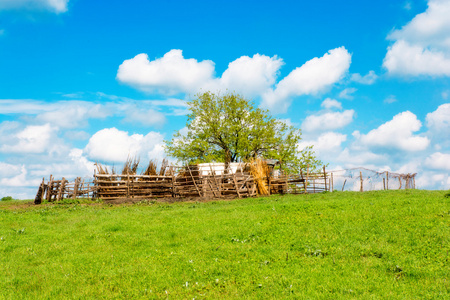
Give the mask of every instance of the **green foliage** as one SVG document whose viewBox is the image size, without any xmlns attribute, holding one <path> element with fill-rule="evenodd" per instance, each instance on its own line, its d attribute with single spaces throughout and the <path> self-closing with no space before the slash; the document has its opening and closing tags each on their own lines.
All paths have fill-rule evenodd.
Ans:
<svg viewBox="0 0 450 300">
<path fill-rule="evenodd" d="M 2 197 L 0 201 L 10 201 L 14 200 L 13 197 L 9 196 L 4 196 L 6 197 Z"/>
<path fill-rule="evenodd" d="M 387 297 L 391 299 L 446 299 L 450 297 L 449 266 L 450 236 L 448 230 L 450 222 L 450 200 L 443 191 L 402 190 L 358 193 L 354 192 L 335 192 L 326 194 L 277 196 L 229 201 L 174 203 L 141 202 L 137 205 L 83 205 L 79 204 L 9 207 L 7 203 L 0 204 L 0 288 L 2 299 L 51 299 L 60 298 L 83 299 L 193 299 L 330 299 L 383 299 Z"/>
<path fill-rule="evenodd" d="M 309 164 L 312 169 L 321 165 L 320 161 L 315 158 L 311 147 L 299 152 L 297 145 L 301 138 L 301 131 L 293 126 L 289 126 L 284 122 L 272 118 L 266 110 L 259 109 L 251 102 L 239 95 L 230 93 L 222 96 L 207 92 L 199 95 L 188 103 L 190 111 L 187 124 L 187 133 L 177 132 L 171 141 L 166 141 L 166 152 L 180 161 L 190 163 L 213 162 L 228 162 L 247 161 L 253 158 L 259 157 L 279 160 L 283 168 L 294 171 Z"/>
</svg>

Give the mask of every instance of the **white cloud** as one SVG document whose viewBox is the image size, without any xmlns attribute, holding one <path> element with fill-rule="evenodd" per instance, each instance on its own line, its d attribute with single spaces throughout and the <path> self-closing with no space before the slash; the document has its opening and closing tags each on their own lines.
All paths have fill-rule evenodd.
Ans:
<svg viewBox="0 0 450 300">
<path fill-rule="evenodd" d="M 430 168 L 432 169 L 441 170 L 445 170 L 450 171 L 450 154 L 447 154 L 439 152 L 435 152 L 425 159 L 425 165 Z"/>
<path fill-rule="evenodd" d="M 243 56 L 230 63 L 222 76 L 217 78 L 214 76 L 215 66 L 214 62 L 208 60 L 199 62 L 194 59 L 185 59 L 182 54 L 182 50 L 176 50 L 174 49 L 165 54 L 162 58 L 158 58 L 150 62 L 146 54 L 140 54 L 132 59 L 124 61 L 119 67 L 117 75 L 117 79 L 122 82 L 147 92 L 159 92 L 165 94 L 190 93 L 198 93 L 201 89 L 210 90 L 214 92 L 223 91 L 227 89 L 238 92 L 246 96 L 256 96 L 265 91 L 275 84 L 277 75 L 281 66 L 283 65 L 283 61 L 276 56 L 270 57 L 264 55 L 256 54 L 252 57 L 247 56 Z"/>
<path fill-rule="evenodd" d="M 352 74 L 351 79 L 353 81 L 363 84 L 369 85 L 374 84 L 378 77 L 372 69 L 368 74 L 367 74 L 363 76 L 358 73 L 356 73 Z"/>
<path fill-rule="evenodd" d="M 199 62 L 195 59 L 185 59 L 182 54 L 182 50 L 178 50 L 174 49 L 165 54 L 163 57 L 150 61 L 147 54 L 137 54 L 134 58 L 124 61 L 119 67 L 117 74 L 117 79 L 123 83 L 130 85 L 144 91 L 151 92 L 155 91 L 166 94 L 170 94 L 196 92 L 207 82 L 213 77 L 215 65 L 213 61 L 207 60 Z"/>
<path fill-rule="evenodd" d="M 158 92 L 163 94 L 196 93 L 202 90 L 217 92 L 228 90 L 237 92 L 247 97 L 263 97 L 263 106 L 278 112 L 286 111 L 292 97 L 310 94 L 316 94 L 329 88 L 341 79 L 348 70 L 352 57 L 344 47 L 331 50 L 322 57 L 313 59 L 307 62 L 302 67 L 297 68 L 276 84 L 277 76 L 284 61 L 276 56 L 270 57 L 256 53 L 253 57 L 243 56 L 230 63 L 220 78 L 214 76 L 215 64 L 211 60 L 200 61 L 184 58 L 181 50 L 171 50 L 162 57 L 151 61 L 146 54 L 140 54 L 131 59 L 124 61 L 119 67 L 116 78 L 121 82 L 147 92 Z"/>
<path fill-rule="evenodd" d="M 377 169 L 375 166 L 386 162 L 388 158 L 384 155 L 376 154 L 370 151 L 351 151 L 347 148 L 340 152 L 336 159 L 336 161 L 343 163 L 347 168 L 358 167 L 363 166 L 372 168 Z M 372 166 L 367 165 L 372 163 Z"/>
<path fill-rule="evenodd" d="M 354 136 L 362 145 L 370 147 L 392 148 L 400 150 L 412 152 L 415 151 L 421 151 L 426 149 L 430 143 L 428 138 L 415 135 L 412 133 L 419 131 L 422 125 L 415 115 L 409 111 L 405 111 L 394 116 L 392 120 L 383 124 L 377 128 L 372 130 L 367 134 L 361 134 L 355 131 Z"/>
<path fill-rule="evenodd" d="M 163 113 L 157 111 L 152 109 L 145 109 L 141 110 L 136 108 L 137 109 L 132 109 L 128 110 L 124 119 L 123 118 L 124 122 L 133 123 L 137 123 L 148 126 L 161 126 L 165 123 L 166 119 Z"/>
<path fill-rule="evenodd" d="M 343 78 L 350 66 L 351 60 L 351 55 L 343 46 L 329 51 L 320 58 L 316 57 L 308 61 L 300 67 L 295 69 L 277 84 L 275 89 L 267 92 L 263 95 L 263 106 L 268 108 L 275 112 L 285 112 L 289 106 L 291 98 L 296 96 L 317 94 L 326 90 Z"/>
<path fill-rule="evenodd" d="M 21 167 L 17 165 L 7 164 L 9 163 L 0 162 L 0 178 L 3 177 L 14 176 L 20 174 Z"/>
<path fill-rule="evenodd" d="M 149 159 L 163 159 L 163 151 L 162 147 L 163 143 L 163 137 L 160 133 L 154 132 L 150 132 L 146 135 L 138 134 L 129 135 L 128 132 L 122 131 L 115 128 L 107 128 L 99 131 L 92 136 L 84 150 L 84 152 L 89 159 L 110 162 L 124 162 L 128 156 L 134 156 Z"/>
<path fill-rule="evenodd" d="M 423 13 L 417 15 L 407 24 L 400 29 L 392 32 L 387 38 L 395 41 L 393 45 L 389 47 L 383 62 L 383 66 L 392 74 L 410 76 L 428 75 L 431 76 L 450 76 L 450 17 L 450 1 L 446 0 L 429 0 L 427 10 Z"/>
<path fill-rule="evenodd" d="M 441 105 L 433 112 L 427 114 L 426 119 L 426 124 L 429 129 L 433 132 L 445 136 L 450 137 L 450 103 L 446 103 Z"/>
<path fill-rule="evenodd" d="M 42 9 L 49 10 L 58 13 L 67 12 L 67 5 L 70 0 L 0 0 L 0 10 L 5 9 L 28 9 L 26 10 Z"/>
<path fill-rule="evenodd" d="M 57 128 L 53 127 L 49 124 L 43 125 L 35 125 L 37 126 L 30 125 L 16 134 L 10 133 L 9 139 L 13 142 L 4 144 L 0 148 L 0 152 L 13 153 L 42 153 L 49 150 L 53 148 L 54 139 L 56 139 L 56 134 Z"/>
<path fill-rule="evenodd" d="M 89 119 L 104 119 L 110 117 L 120 117 L 124 122 L 133 123 L 137 123 L 146 126 L 158 126 L 164 124 L 165 120 L 165 114 L 157 110 L 163 106 L 172 111 L 166 115 L 185 115 L 187 111 L 187 105 L 186 101 L 176 99 L 160 100 L 136 100 L 118 97 L 114 96 L 114 101 L 106 102 L 99 104 L 87 101 L 69 101 L 47 102 L 33 100 L 19 99 L 15 100 L 11 99 L 0 99 L 0 111 L 4 114 L 19 114 L 35 116 L 33 121 L 40 124 L 44 124 L 48 123 L 61 129 L 71 129 L 83 127 L 87 127 Z"/>
<path fill-rule="evenodd" d="M 248 96 L 256 96 L 270 88 L 275 84 L 277 75 L 283 63 L 282 59 L 277 58 L 277 56 L 271 57 L 263 55 L 255 54 L 252 58 L 247 56 L 243 56 L 230 63 L 220 79 L 220 86 L 233 90 Z"/>
<path fill-rule="evenodd" d="M 416 76 L 420 75 L 441 76 L 450 76 L 450 58 L 447 58 L 444 53 L 433 50 L 425 49 L 420 46 L 415 45 L 411 45 L 405 41 L 401 40 L 396 42 L 393 46 L 389 47 L 383 63 L 383 66 L 388 69 L 389 73 L 401 75 L 411 75 Z"/>
<path fill-rule="evenodd" d="M 343 134 L 332 132 L 327 132 L 322 134 L 315 140 L 303 140 L 297 145 L 300 150 L 305 148 L 308 146 L 314 146 L 313 150 L 319 155 L 323 156 L 325 154 L 332 152 L 336 152 L 340 151 L 342 143 L 346 141 L 347 137 L 345 134 Z"/>
<path fill-rule="evenodd" d="M 342 109 L 342 103 L 334 99 L 327 98 L 322 102 L 321 107 L 322 107 L 326 109 L 331 109 L 335 108 L 338 109 Z"/>
<path fill-rule="evenodd" d="M 307 117 L 302 124 L 301 128 L 305 131 L 309 132 L 318 131 L 324 131 L 337 129 L 342 128 L 346 126 L 352 122 L 354 114 L 354 110 L 346 110 L 342 112 L 329 112 L 323 113 L 316 115 L 311 115 Z"/>
<path fill-rule="evenodd" d="M 51 109 L 51 111 L 44 112 L 36 116 L 36 120 L 39 122 L 52 124 L 61 128 L 73 128 L 84 127 L 88 125 L 86 121 L 91 118 L 98 119 L 105 119 L 109 114 L 102 105 L 83 101 L 61 101 L 47 107 L 46 109 Z"/>
<path fill-rule="evenodd" d="M 351 100 L 355 97 L 352 94 L 358 90 L 355 88 L 347 88 L 343 90 L 339 93 L 339 98 Z"/>
</svg>

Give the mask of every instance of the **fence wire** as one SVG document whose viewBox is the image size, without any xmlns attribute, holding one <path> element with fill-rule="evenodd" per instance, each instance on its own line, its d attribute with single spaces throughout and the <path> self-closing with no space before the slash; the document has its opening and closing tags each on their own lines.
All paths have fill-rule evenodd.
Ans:
<svg viewBox="0 0 450 300">
<path fill-rule="evenodd" d="M 415 179 L 416 173 L 403 174 L 386 171 L 377 171 L 359 167 L 361 168 L 355 168 L 329 171 L 332 176 L 332 189 L 340 191 L 362 191 L 385 190 L 408 189 L 415 189 Z"/>
</svg>

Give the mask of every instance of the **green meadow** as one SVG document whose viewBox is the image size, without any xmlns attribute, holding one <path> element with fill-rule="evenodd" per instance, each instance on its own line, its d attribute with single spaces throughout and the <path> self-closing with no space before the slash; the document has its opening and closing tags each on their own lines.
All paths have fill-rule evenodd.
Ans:
<svg viewBox="0 0 450 300">
<path fill-rule="evenodd" d="M 112 205 L 105 203 L 74 203 L 34 205 L 23 201 L 0 201 L 0 299 L 259 299 L 450 299 L 450 193 L 445 191 L 404 190 L 400 191 L 352 192 L 338 192 L 309 195 L 292 195 L 222 201 L 163 203 L 145 201 L 135 204 Z"/>
</svg>

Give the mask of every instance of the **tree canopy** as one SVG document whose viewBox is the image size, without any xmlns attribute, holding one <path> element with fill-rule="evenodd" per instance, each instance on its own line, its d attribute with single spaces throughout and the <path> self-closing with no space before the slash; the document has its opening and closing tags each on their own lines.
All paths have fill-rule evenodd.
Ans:
<svg viewBox="0 0 450 300">
<path fill-rule="evenodd" d="M 311 147 L 298 151 L 298 143 L 301 139 L 301 131 L 293 126 L 287 124 L 270 116 L 269 111 L 258 108 L 250 101 L 238 94 L 230 93 L 221 95 L 205 92 L 188 102 L 190 112 L 188 118 L 186 127 L 187 131 L 183 130 L 175 133 L 172 140 L 166 142 L 166 151 L 169 155 L 187 163 L 216 162 L 229 162 L 247 161 L 259 157 L 267 159 L 276 159 L 280 161 L 282 168 L 293 171 L 300 168 L 305 168 L 307 164 L 313 168 L 322 164 L 315 157 Z"/>
</svg>

